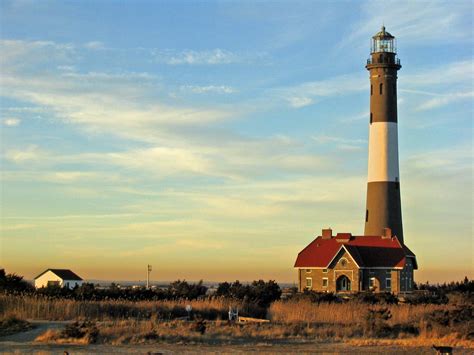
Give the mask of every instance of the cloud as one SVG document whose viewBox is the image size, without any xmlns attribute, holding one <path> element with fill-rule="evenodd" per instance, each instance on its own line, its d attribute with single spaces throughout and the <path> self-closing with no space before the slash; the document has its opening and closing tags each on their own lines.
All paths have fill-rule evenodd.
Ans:
<svg viewBox="0 0 474 355">
<path fill-rule="evenodd" d="M 469 92 L 453 93 L 449 94 L 441 95 L 424 102 L 416 110 L 422 111 L 437 108 L 451 104 L 451 103 L 474 98 L 474 91 Z"/>
<path fill-rule="evenodd" d="M 275 98 L 279 101 L 284 100 L 292 107 L 299 108 L 313 104 L 315 101 L 330 97 L 346 95 L 352 93 L 366 90 L 366 77 L 358 74 L 356 75 L 343 75 L 316 81 L 311 81 L 292 86 L 282 87 L 271 89 L 268 93 L 270 96 Z"/>
<path fill-rule="evenodd" d="M 310 98 L 306 97 L 291 97 L 287 99 L 290 104 L 290 106 L 297 108 L 305 107 L 314 103 L 314 100 Z"/>
<path fill-rule="evenodd" d="M 435 109 L 465 100 L 471 100 L 474 95 L 472 88 L 473 65 L 471 61 L 458 61 L 427 68 L 413 72 L 409 72 L 405 75 L 407 79 L 400 82 L 399 87 L 399 96 L 403 96 L 398 100 L 404 100 L 410 105 L 410 109 L 414 111 L 422 111 Z"/>
<path fill-rule="evenodd" d="M 312 140 L 319 144 L 328 146 L 333 147 L 339 150 L 349 152 L 356 152 L 365 150 L 367 146 L 367 141 L 363 139 L 352 139 L 336 136 L 318 135 L 320 136 L 311 136 Z"/>
<path fill-rule="evenodd" d="M 217 49 L 205 51 L 199 51 L 189 50 L 177 53 L 170 51 L 154 51 L 154 57 L 156 61 L 172 65 L 218 65 L 236 63 L 242 60 L 233 52 L 217 48 Z"/>
<path fill-rule="evenodd" d="M 418 47 L 435 43 L 451 43 L 455 41 L 468 40 L 472 35 L 471 31 L 466 29 L 470 27 L 472 9 L 469 2 L 458 2 L 454 4 L 438 1 L 425 2 L 405 1 L 366 1 L 361 4 L 361 13 L 360 20 L 356 22 L 343 38 L 339 45 L 340 49 L 359 43 L 365 45 L 366 39 L 371 37 L 381 26 L 383 21 L 389 32 L 402 39 L 404 45 L 414 45 Z"/>
<path fill-rule="evenodd" d="M 184 85 L 179 88 L 183 91 L 191 91 L 192 93 L 201 94 L 213 93 L 224 94 L 231 94 L 236 92 L 237 91 L 233 88 L 229 86 L 222 85 L 218 86 L 213 85 L 203 86 L 188 85 Z"/>
<path fill-rule="evenodd" d="M 21 122 L 21 119 L 14 117 L 11 117 L 3 119 L 3 123 L 5 126 L 12 127 L 18 126 Z"/>
<path fill-rule="evenodd" d="M 104 49 L 105 47 L 103 43 L 99 41 L 91 41 L 84 44 L 84 46 L 85 48 L 95 50 Z"/>
<path fill-rule="evenodd" d="M 201 126 L 211 122 L 227 119 L 230 115 L 230 111 L 216 108 L 175 106 L 163 103 L 160 97 L 160 87 L 155 77 L 146 73 L 121 72 L 117 73 L 108 73 L 94 72 L 80 73 L 76 71 L 39 71 L 35 68 L 41 64 L 42 58 L 49 58 L 52 63 L 55 59 L 62 66 L 61 55 L 56 52 L 63 52 L 63 45 L 57 45 L 52 42 L 2 41 L 1 45 L 6 55 L 2 56 L 3 72 L 2 84 L 4 96 L 46 108 L 53 116 L 66 122 L 77 124 L 83 129 L 90 132 L 112 134 L 125 138 L 148 142 L 167 138 L 178 125 L 192 125 Z"/>
<path fill-rule="evenodd" d="M 470 86 L 474 69 L 471 60 L 459 61 L 446 63 L 433 67 L 406 73 L 405 76 L 410 80 L 403 80 L 403 87 L 411 88 L 428 87 L 432 93 L 433 87 L 457 84 L 465 84 Z"/>
<path fill-rule="evenodd" d="M 13 149 L 7 150 L 4 154 L 5 158 L 15 163 L 24 163 L 35 162 L 41 160 L 45 156 L 45 152 L 41 150 L 38 146 L 32 145 L 27 148 L 22 150 Z"/>
</svg>

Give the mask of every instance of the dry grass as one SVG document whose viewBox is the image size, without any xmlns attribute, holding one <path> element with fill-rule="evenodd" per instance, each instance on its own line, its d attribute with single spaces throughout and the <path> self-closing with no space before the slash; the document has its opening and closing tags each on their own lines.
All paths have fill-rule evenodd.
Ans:
<svg viewBox="0 0 474 355">
<path fill-rule="evenodd" d="M 29 330 L 33 328 L 33 325 L 25 320 L 19 319 L 16 317 L 9 316 L 2 319 L 0 319 L 0 336 L 5 336 L 16 333 Z"/>
<path fill-rule="evenodd" d="M 194 312 L 201 314 L 204 318 L 211 319 L 216 319 L 225 318 L 230 305 L 235 305 L 235 303 L 225 299 L 199 300 L 187 301 L 183 300 L 167 301 L 141 301 L 137 302 L 127 301 L 81 301 L 62 299 L 51 299 L 28 297 L 18 297 L 7 295 L 0 295 L 0 318 L 14 316 L 21 319 L 73 320 L 84 319 L 101 320 L 124 319 L 134 318 L 135 319 L 149 319 L 153 317 L 164 319 L 171 319 L 186 316 L 185 306 L 189 303 L 192 307 Z"/>
<path fill-rule="evenodd" d="M 369 305 L 354 301 L 343 303 L 312 303 L 308 300 L 278 301 L 270 305 L 267 316 L 271 323 L 236 325 L 218 319 L 226 319 L 229 305 L 237 305 L 230 300 L 222 299 L 187 301 L 94 301 L 54 300 L 9 296 L 2 295 L 0 299 L 0 318 L 13 315 L 25 319 L 72 320 L 83 320 L 96 321 L 97 333 L 93 340 L 104 344 L 133 344 L 162 342 L 177 343 L 181 342 L 222 343 L 273 341 L 289 342 L 293 341 L 350 342 L 354 345 L 389 344 L 389 345 L 414 346 L 441 344 L 469 348 L 473 348 L 474 326 L 472 306 L 440 305 Z M 87 344 L 92 338 L 71 337 L 66 333 L 49 332 L 36 339 L 43 342 Z M 195 322 L 180 321 L 175 319 L 186 315 L 185 306 L 191 304 L 195 315 L 206 320 L 206 332 L 202 335 L 198 330 Z M 391 318 L 380 318 L 374 310 L 380 310 L 385 308 L 390 312 Z M 247 309 L 240 303 L 241 316 Z"/>
<path fill-rule="evenodd" d="M 340 303 L 323 303 L 315 304 L 303 299 L 298 301 L 278 301 L 271 304 L 268 314 L 270 319 L 277 322 L 309 322 L 324 323 L 347 324 L 355 324 L 359 323 L 366 318 L 369 309 L 374 309 L 387 308 L 391 313 L 392 317 L 389 321 L 389 325 L 418 322 L 428 314 L 438 310 L 446 310 L 453 309 L 453 306 L 445 305 L 398 305 L 370 306 L 366 304 L 354 302 Z"/>
<path fill-rule="evenodd" d="M 441 337 L 425 337 L 421 336 L 412 338 L 396 339 L 378 339 L 374 338 L 364 339 L 348 339 L 346 343 L 349 345 L 358 346 L 385 346 L 394 345 L 402 347 L 430 347 L 434 345 L 441 346 L 448 346 L 467 349 L 474 349 L 474 343 L 472 340 L 460 339 L 457 334 L 451 334 Z"/>
<path fill-rule="evenodd" d="M 179 321 L 155 321 L 118 320 L 116 321 L 106 321 L 96 324 L 99 330 L 98 343 L 115 345 L 128 344 L 178 343 L 197 344 L 256 344 L 264 342 L 271 343 L 298 343 L 304 340 L 313 342 L 330 343 L 342 342 L 356 346 L 391 345 L 407 347 L 417 347 L 437 345 L 451 346 L 474 349 L 474 342 L 456 333 L 441 336 L 435 333 L 423 333 L 418 336 L 400 333 L 398 338 L 389 339 L 371 338 L 365 337 L 361 329 L 353 325 L 347 325 L 304 323 L 294 323 L 246 324 L 242 325 L 219 321 L 206 322 L 206 332 L 202 335 L 195 329 L 195 322 Z M 41 337 L 37 341 L 56 343 L 88 343 L 80 339 L 60 338 L 57 333 L 52 332 Z"/>
<path fill-rule="evenodd" d="M 90 344 L 90 340 L 86 337 L 78 338 L 74 338 L 62 337 L 61 331 L 57 330 L 53 330 L 49 329 L 44 333 L 36 337 L 35 342 L 61 344 L 70 344 L 85 345 Z"/>
</svg>

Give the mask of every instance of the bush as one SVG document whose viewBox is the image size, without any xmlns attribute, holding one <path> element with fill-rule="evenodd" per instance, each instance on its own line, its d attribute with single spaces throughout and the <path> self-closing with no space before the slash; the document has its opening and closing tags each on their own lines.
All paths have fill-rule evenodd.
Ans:
<svg viewBox="0 0 474 355">
<path fill-rule="evenodd" d="M 386 322 L 392 317 L 391 312 L 386 308 L 382 309 L 369 309 L 369 310 L 366 316 L 365 323 L 365 327 L 366 335 L 373 337 L 385 337 L 391 334 L 391 327 Z"/>
<path fill-rule="evenodd" d="M 9 317 L 0 321 L 0 336 L 4 336 L 28 330 L 32 328 L 33 328 L 32 324 L 26 321 L 19 319 L 15 317 Z"/>
<path fill-rule="evenodd" d="M 382 293 L 378 293 L 366 292 L 364 293 L 359 293 L 354 296 L 354 299 L 363 303 L 374 305 L 377 304 L 398 304 L 398 299 L 394 294 L 386 292 Z"/>
<path fill-rule="evenodd" d="M 73 339 L 86 339 L 88 343 L 95 343 L 99 334 L 98 330 L 95 323 L 91 322 L 74 322 L 74 323 L 67 325 L 61 332 L 59 336 L 60 338 Z"/>
<path fill-rule="evenodd" d="M 431 291 L 433 292 L 420 293 L 416 293 L 407 297 L 405 302 L 412 305 L 425 304 L 435 304 L 439 305 L 444 304 L 448 304 L 449 300 L 445 293 L 441 290 Z"/>
<path fill-rule="evenodd" d="M 272 280 L 266 282 L 262 280 L 254 281 L 249 285 L 243 285 L 238 280 L 233 283 L 224 282 L 219 284 L 216 293 L 217 296 L 229 297 L 235 299 L 244 301 L 248 303 L 254 303 L 261 307 L 268 307 L 271 302 L 278 300 L 281 296 L 281 290 L 278 284 Z"/>
<path fill-rule="evenodd" d="M 31 291 L 35 288 L 27 282 L 23 280 L 23 276 L 20 276 L 14 273 L 6 274 L 5 269 L 0 269 L 0 292 L 19 293 L 29 291 Z"/>
</svg>

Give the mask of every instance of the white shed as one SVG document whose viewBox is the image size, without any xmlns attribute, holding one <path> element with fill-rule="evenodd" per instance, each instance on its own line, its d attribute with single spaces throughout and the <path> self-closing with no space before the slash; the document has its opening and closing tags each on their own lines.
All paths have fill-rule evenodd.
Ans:
<svg viewBox="0 0 474 355">
<path fill-rule="evenodd" d="M 39 275 L 34 279 L 36 288 L 46 287 L 48 286 L 57 285 L 61 287 L 66 287 L 70 289 L 74 288 L 76 285 L 80 287 L 83 283 L 83 279 L 69 269 L 48 269 Z"/>
</svg>

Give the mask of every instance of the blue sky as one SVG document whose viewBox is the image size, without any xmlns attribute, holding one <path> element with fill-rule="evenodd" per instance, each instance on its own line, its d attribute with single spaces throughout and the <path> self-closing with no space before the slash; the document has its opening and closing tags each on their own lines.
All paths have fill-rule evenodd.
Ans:
<svg viewBox="0 0 474 355">
<path fill-rule="evenodd" d="M 295 281 L 296 274 L 292 267 L 297 253 L 328 225 L 338 232 L 363 233 L 367 169 L 369 87 L 368 74 L 364 66 L 370 50 L 370 38 L 383 24 L 398 39 L 398 54 L 403 66 L 399 74 L 399 147 L 405 241 L 419 257 L 418 279 L 437 281 L 473 276 L 472 209 L 473 10 L 471 1 L 433 2 L 371 2 L 367 1 L 269 2 L 41 1 L 1 1 L 1 15 L 1 265 L 31 278 L 47 267 L 69 267 L 86 278 L 143 279 L 146 263 L 154 264 L 155 279 L 250 280 L 260 278 Z"/>
</svg>

